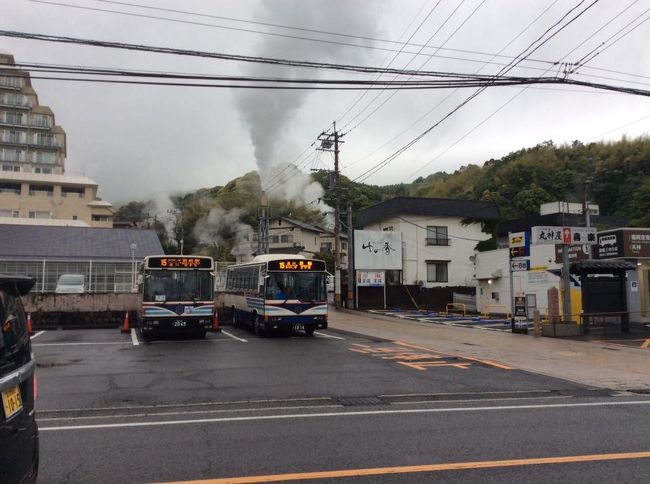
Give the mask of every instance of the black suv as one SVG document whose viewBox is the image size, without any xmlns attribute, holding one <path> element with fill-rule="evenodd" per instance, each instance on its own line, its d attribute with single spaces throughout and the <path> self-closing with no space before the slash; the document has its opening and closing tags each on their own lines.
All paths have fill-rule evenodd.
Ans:
<svg viewBox="0 0 650 484">
<path fill-rule="evenodd" d="M 26 318 L 20 296 L 26 294 L 34 284 L 34 280 L 26 277 L 0 275 L 0 454 L 0 476 L 3 483 L 32 483 L 36 481 L 38 469 L 38 430 L 35 418 L 34 404 L 36 391 L 34 372 L 36 366 L 32 354 Z"/>
</svg>

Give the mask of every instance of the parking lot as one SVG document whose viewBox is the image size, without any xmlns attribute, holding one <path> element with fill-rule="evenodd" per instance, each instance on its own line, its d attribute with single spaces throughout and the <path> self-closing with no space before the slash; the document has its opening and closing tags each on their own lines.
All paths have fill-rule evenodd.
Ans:
<svg viewBox="0 0 650 484">
<path fill-rule="evenodd" d="M 168 339 L 144 343 L 136 331 L 124 334 L 116 330 L 39 331 L 32 341 L 38 365 L 37 419 L 41 430 L 41 466 L 39 482 L 153 482 L 424 463 L 506 456 L 502 446 L 512 447 L 521 439 L 520 426 L 530 426 L 529 408 L 560 408 L 620 401 L 620 396 L 560 380 L 520 371 L 502 363 L 467 357 L 461 354 L 442 354 L 429 347 L 323 330 L 311 338 L 298 334 L 292 336 L 258 337 L 243 329 L 226 326 L 221 333 L 210 333 L 205 340 Z M 544 446 L 527 449 L 530 455 L 565 449 L 574 453 L 575 438 L 568 433 L 578 425 L 564 413 L 557 418 L 561 428 L 533 425 L 533 437 L 544 436 Z M 605 439 L 607 425 L 592 431 Z M 588 405 L 580 409 L 585 414 L 592 411 Z M 601 450 L 594 440 L 588 446 Z M 643 403 L 642 395 L 632 400 Z M 488 421 L 482 412 L 491 412 Z"/>
</svg>

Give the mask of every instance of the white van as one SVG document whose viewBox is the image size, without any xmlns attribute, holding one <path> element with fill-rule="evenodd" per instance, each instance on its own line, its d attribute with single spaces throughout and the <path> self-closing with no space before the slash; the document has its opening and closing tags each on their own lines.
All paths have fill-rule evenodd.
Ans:
<svg viewBox="0 0 650 484">
<path fill-rule="evenodd" d="M 55 293 L 68 294 L 77 294 L 85 292 L 85 276 L 80 274 L 64 274 L 59 277 L 55 291 Z"/>
</svg>

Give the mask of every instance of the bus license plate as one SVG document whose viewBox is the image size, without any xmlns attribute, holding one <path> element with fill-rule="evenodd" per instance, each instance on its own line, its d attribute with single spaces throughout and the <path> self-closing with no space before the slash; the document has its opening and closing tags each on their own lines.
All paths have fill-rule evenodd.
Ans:
<svg viewBox="0 0 650 484">
<path fill-rule="evenodd" d="M 304 325 L 302 324 L 294 324 L 293 326 L 293 330 L 296 331 L 300 331 L 304 330 Z"/>
<path fill-rule="evenodd" d="M 16 386 L 6 391 L 2 392 L 2 398 L 5 415 L 7 420 L 22 410 L 23 406 L 22 400 L 20 392 L 19 386 Z"/>
<path fill-rule="evenodd" d="M 184 327 L 186 327 L 186 321 L 180 320 L 178 320 L 173 322 L 173 327 L 179 328 Z"/>
</svg>

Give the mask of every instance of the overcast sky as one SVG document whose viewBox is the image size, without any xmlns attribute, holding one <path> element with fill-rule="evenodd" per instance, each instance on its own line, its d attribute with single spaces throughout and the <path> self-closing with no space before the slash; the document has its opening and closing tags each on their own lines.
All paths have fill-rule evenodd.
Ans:
<svg viewBox="0 0 650 484">
<path fill-rule="evenodd" d="M 40 103 L 51 107 L 68 137 L 67 173 L 88 175 L 100 184 L 100 196 L 114 203 L 222 184 L 257 167 L 297 161 L 307 173 L 311 168 L 332 167 L 332 155 L 308 150 L 304 157 L 297 158 L 333 120 L 346 134 L 341 156 L 344 175 L 355 178 L 433 125 L 474 91 L 469 89 L 399 91 L 371 115 L 365 118 L 393 93 L 369 91 L 354 105 L 363 91 L 262 91 L 85 83 L 33 79 Z M 140 14 L 133 16 L 23 0 L 0 0 L 0 29 L 214 52 L 377 66 L 471 73 L 494 74 L 512 59 L 491 55 L 516 56 L 581 1 L 577 0 L 362 0 L 184 1 L 132 0 L 137 4 L 194 12 L 204 16 L 140 8 L 96 0 L 52 0 L 56 3 Z M 648 133 L 650 120 L 650 98 L 567 86 L 536 86 L 528 87 L 492 87 L 455 113 L 404 153 L 366 181 L 378 184 L 406 182 L 439 170 L 452 171 L 464 164 L 477 163 L 550 139 L 556 142 L 611 140 Z M 555 74 L 559 69 L 544 61 L 576 62 L 604 42 L 603 51 L 571 77 L 575 79 L 650 89 L 650 67 L 647 50 L 650 29 L 648 0 L 600 1 L 539 49 L 512 71 L 511 75 L 534 76 Z M 272 75 L 289 77 L 360 78 L 364 76 L 293 68 L 270 68 L 254 64 L 42 42 L 0 37 L 0 50 L 14 54 L 16 61 L 222 75 Z M 410 40 L 410 46 L 213 18 L 217 16 L 387 40 Z M 262 31 L 334 41 L 329 43 L 265 35 Z M 626 30 L 611 38 L 628 24 L 640 26 L 614 43 Z M 574 11 L 574 15 L 594 1 L 588 0 Z M 215 26 L 259 31 L 244 32 Z M 516 38 L 535 18 L 537 22 Z M 342 45 L 347 42 L 374 48 Z M 169 18 L 175 22 L 142 16 Z"/>
</svg>

